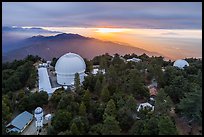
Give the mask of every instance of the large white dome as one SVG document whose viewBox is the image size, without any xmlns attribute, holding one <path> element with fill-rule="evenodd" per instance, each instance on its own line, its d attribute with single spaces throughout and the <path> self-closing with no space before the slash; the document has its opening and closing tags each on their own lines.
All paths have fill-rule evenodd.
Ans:
<svg viewBox="0 0 204 137">
<path fill-rule="evenodd" d="M 73 85 L 74 83 L 74 81 L 75 73 L 79 73 L 81 82 L 84 80 L 84 74 L 86 67 L 85 63 L 82 57 L 77 54 L 73 53 L 68 53 L 60 57 L 56 63 L 55 68 L 56 74 L 57 72 L 57 82 L 61 85 Z"/>
<path fill-rule="evenodd" d="M 182 69 L 186 66 L 189 66 L 189 64 L 186 60 L 178 59 L 180 60 L 176 60 L 173 65 L 174 66 Z"/>
<path fill-rule="evenodd" d="M 78 72 L 78 73 L 80 72 L 84 72 L 86 68 L 85 62 L 84 61 L 82 57 L 74 53 L 68 53 L 60 57 L 56 63 L 55 69 L 56 71 L 56 73 L 61 74 L 71 74 L 75 73 L 74 74 Z"/>
</svg>

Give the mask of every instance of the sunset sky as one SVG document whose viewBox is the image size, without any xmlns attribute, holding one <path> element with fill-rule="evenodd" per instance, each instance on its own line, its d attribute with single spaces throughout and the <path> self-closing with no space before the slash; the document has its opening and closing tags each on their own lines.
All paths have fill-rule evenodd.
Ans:
<svg viewBox="0 0 204 137">
<path fill-rule="evenodd" d="M 50 30 L 54 30 L 69 33 L 76 33 L 84 36 L 97 38 L 98 39 L 124 43 L 150 51 L 157 52 L 170 57 L 173 59 L 189 57 L 202 57 L 202 3 L 200 2 L 193 3 L 193 2 L 165 3 L 157 2 L 152 3 L 148 2 L 144 3 L 140 2 L 115 3 L 111 2 L 82 2 L 52 3 L 40 2 L 36 3 L 32 2 L 20 2 L 16 3 L 12 2 L 7 3 L 4 1 L 2 9 L 2 25 L 5 26 L 34 27 L 39 27 Z"/>
</svg>

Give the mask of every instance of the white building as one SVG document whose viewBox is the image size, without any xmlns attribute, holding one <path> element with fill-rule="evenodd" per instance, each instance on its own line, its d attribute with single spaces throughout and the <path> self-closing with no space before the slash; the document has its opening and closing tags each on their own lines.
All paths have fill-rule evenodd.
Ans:
<svg viewBox="0 0 204 137">
<path fill-rule="evenodd" d="M 185 66 L 189 66 L 189 64 L 186 60 L 180 59 L 178 60 L 176 60 L 173 65 L 173 66 L 177 67 L 181 69 L 184 69 Z"/>
<path fill-rule="evenodd" d="M 60 57 L 56 63 L 55 70 L 56 70 L 57 78 L 57 83 L 61 85 L 72 85 L 74 83 L 75 73 L 78 73 L 80 78 L 80 82 L 83 82 L 84 80 L 86 66 L 84 61 L 82 57 L 77 54 L 73 53 L 68 53 Z"/>
<path fill-rule="evenodd" d="M 38 129 L 42 127 L 43 127 L 43 109 L 41 107 L 37 107 L 34 112 L 34 115 L 36 119 L 36 128 Z"/>
<path fill-rule="evenodd" d="M 51 114 L 47 114 L 46 116 L 45 114 L 45 120 L 49 121 L 49 119 L 50 121 L 52 117 Z"/>
<path fill-rule="evenodd" d="M 99 73 L 105 74 L 105 69 L 94 68 L 92 71 L 92 74 L 97 75 L 95 74 Z"/>
<path fill-rule="evenodd" d="M 51 63 L 51 61 L 46 61 L 46 62 L 48 66 L 49 67 Z"/>
<path fill-rule="evenodd" d="M 52 88 L 51 85 L 50 77 L 49 77 L 48 73 L 47 68 L 43 67 L 39 67 L 41 68 L 38 68 L 38 73 L 39 79 L 38 81 L 39 91 L 46 91 L 50 97 L 54 91 L 60 88 L 61 88 L 61 86 Z"/>
<path fill-rule="evenodd" d="M 41 67 L 42 68 L 38 68 L 39 83 L 39 91 L 45 91 L 49 94 L 50 93 L 52 93 L 51 82 L 50 84 L 49 76 L 47 70 L 47 68 Z"/>
<path fill-rule="evenodd" d="M 153 107 L 150 103 L 146 102 L 147 103 L 141 103 L 138 108 L 137 110 L 138 112 L 142 109 L 147 108 L 151 108 L 151 111 L 154 111 L 154 105 Z"/>
<path fill-rule="evenodd" d="M 49 66 L 50 65 L 46 63 L 42 63 L 37 66 L 39 67 L 43 67 L 48 68 Z"/>
<path fill-rule="evenodd" d="M 93 65 L 93 70 L 90 72 L 94 75 L 97 75 L 95 74 L 100 73 L 105 74 L 105 69 L 100 69 L 100 66 L 98 65 Z"/>
<path fill-rule="evenodd" d="M 127 59 L 127 62 L 131 61 L 134 62 L 140 62 L 142 60 L 138 58 L 133 57 L 135 58 L 129 59 Z"/>
</svg>

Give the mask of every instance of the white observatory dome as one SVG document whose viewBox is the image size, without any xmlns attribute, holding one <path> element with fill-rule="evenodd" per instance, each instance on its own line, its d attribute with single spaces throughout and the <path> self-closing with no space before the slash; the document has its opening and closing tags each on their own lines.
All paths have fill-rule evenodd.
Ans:
<svg viewBox="0 0 204 137">
<path fill-rule="evenodd" d="M 80 82 L 82 82 L 84 79 L 84 74 L 86 67 L 85 63 L 82 57 L 77 54 L 73 53 L 68 53 L 60 57 L 56 63 L 55 68 L 55 70 L 57 74 L 57 82 L 61 85 L 72 85 L 74 83 L 75 73 L 79 73 L 80 78 Z"/>
<path fill-rule="evenodd" d="M 36 122 L 36 127 L 38 128 L 43 127 L 43 109 L 41 107 L 37 107 L 34 112 L 34 115 L 36 119 L 35 124 Z"/>
<path fill-rule="evenodd" d="M 35 110 L 35 114 L 39 114 L 43 112 L 43 109 L 41 107 L 37 107 Z"/>
<path fill-rule="evenodd" d="M 182 69 L 186 66 L 189 66 L 189 64 L 186 60 L 178 59 L 180 60 L 176 60 L 173 65 L 174 66 L 179 68 Z"/>
</svg>

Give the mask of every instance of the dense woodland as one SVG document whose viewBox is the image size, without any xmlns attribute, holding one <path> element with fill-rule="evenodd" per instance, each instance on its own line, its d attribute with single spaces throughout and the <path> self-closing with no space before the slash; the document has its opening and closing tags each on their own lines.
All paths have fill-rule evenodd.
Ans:
<svg viewBox="0 0 204 137">
<path fill-rule="evenodd" d="M 47 134 L 51 135 L 121 135 L 125 134 L 132 135 L 175 135 L 180 134 L 175 124 L 175 119 L 170 115 L 170 111 L 173 107 L 175 112 L 180 118 L 184 118 L 191 123 L 195 123 L 202 126 L 202 60 L 191 58 L 186 59 L 190 66 L 183 69 L 184 70 L 173 67 L 173 61 L 164 61 L 163 57 L 150 57 L 145 54 L 138 56 L 134 54 L 122 56 L 115 54 L 113 57 L 106 53 L 91 60 L 85 59 L 87 76 L 81 86 L 78 74 L 75 75 L 75 92 L 66 91 L 62 88 L 55 91 L 49 100 L 46 92 L 31 93 L 30 90 L 36 86 L 37 80 L 37 71 L 33 64 L 42 59 L 37 56 L 29 56 L 23 60 L 15 60 L 14 62 L 2 64 L 2 133 L 6 134 L 5 129 L 5 125 L 11 121 L 14 112 L 22 112 L 26 110 L 32 113 L 37 106 L 42 107 L 48 105 L 53 110 L 54 114 L 51 124 L 48 128 Z M 148 101 L 150 95 L 147 86 L 153 78 L 157 81 L 159 90 L 155 100 L 155 110 L 151 111 L 147 109 L 142 110 L 139 112 L 136 111 L 140 100 Z M 90 73 L 94 65 L 99 65 L 101 69 L 105 69 L 106 74 L 98 73 L 96 76 Z M 142 59 L 142 62 L 125 62 L 125 60 L 134 57 Z M 55 65 L 57 58 L 53 58 L 51 65 Z M 140 119 L 134 118 L 135 114 Z M 161 68 L 165 69 L 164 73 Z"/>
</svg>

